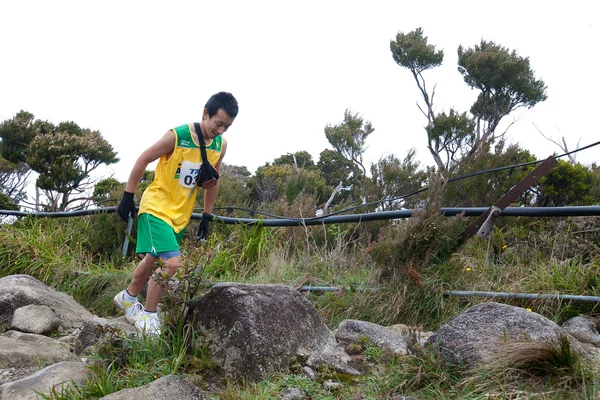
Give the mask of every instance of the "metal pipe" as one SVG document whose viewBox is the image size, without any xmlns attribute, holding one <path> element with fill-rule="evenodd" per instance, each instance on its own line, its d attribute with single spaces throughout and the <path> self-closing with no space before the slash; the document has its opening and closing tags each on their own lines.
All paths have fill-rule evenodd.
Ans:
<svg viewBox="0 0 600 400">
<path fill-rule="evenodd" d="M 472 296 L 476 297 L 503 298 L 535 299 L 562 300 L 588 301 L 591 302 L 600 302 L 600 296 L 569 295 L 563 294 L 541 294 L 521 293 L 499 292 L 471 291 L 444 291 L 444 295 L 449 296 L 471 297 Z"/>
<path fill-rule="evenodd" d="M 387 211 L 359 214 L 334 216 L 318 218 L 296 219 L 292 218 L 288 219 L 259 219 L 237 218 L 215 216 L 216 221 L 227 224 L 241 224 L 252 225 L 261 224 L 264 226 L 303 226 L 340 223 L 356 223 L 380 220 L 409 218 L 415 210 L 398 210 L 396 211 Z M 574 206 L 572 207 L 507 207 L 500 214 L 500 216 L 516 217 L 517 216 L 534 217 L 554 217 L 577 216 L 600 216 L 600 206 Z M 441 213 L 446 216 L 455 216 L 464 213 L 465 216 L 479 216 L 489 209 L 486 207 L 475 207 L 471 208 L 441 208 Z M 192 219 L 201 219 L 201 214 L 192 214 Z"/>
<path fill-rule="evenodd" d="M 410 218 L 415 210 L 406 210 L 386 211 L 358 214 L 329 216 L 311 218 L 265 219 L 235 218 L 214 215 L 217 222 L 228 224 L 240 224 L 253 225 L 260 224 L 264 226 L 303 226 L 342 223 L 355 223 L 391 219 Z M 578 216 L 600 216 L 600 206 L 572 206 L 568 207 L 506 207 L 499 216 L 514 217 L 520 216 L 527 217 L 555 217 Z M 9 210 L 0 210 L 0 215 L 44 217 L 55 218 L 90 215 L 115 212 L 115 207 L 93 209 L 63 212 L 45 212 L 33 213 Z M 455 216 L 463 213 L 467 217 L 478 216 L 487 211 L 489 207 L 473 207 L 469 208 L 441 208 L 440 212 L 446 216 Z M 191 218 L 195 220 L 202 220 L 202 213 L 193 213 Z"/>
</svg>

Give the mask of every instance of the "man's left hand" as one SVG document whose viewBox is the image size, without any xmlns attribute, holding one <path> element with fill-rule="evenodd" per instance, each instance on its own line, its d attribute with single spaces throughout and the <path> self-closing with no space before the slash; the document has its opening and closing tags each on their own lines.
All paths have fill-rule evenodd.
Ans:
<svg viewBox="0 0 600 400">
<path fill-rule="evenodd" d="M 196 239 L 199 240 L 205 240 L 208 238 L 209 234 L 209 224 L 211 219 L 212 221 L 213 216 L 212 214 L 203 212 L 198 231 Z"/>
</svg>

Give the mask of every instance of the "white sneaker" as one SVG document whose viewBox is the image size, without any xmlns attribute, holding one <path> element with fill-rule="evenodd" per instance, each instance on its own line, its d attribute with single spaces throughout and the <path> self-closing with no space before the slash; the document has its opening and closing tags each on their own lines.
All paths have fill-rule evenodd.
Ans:
<svg viewBox="0 0 600 400">
<path fill-rule="evenodd" d="M 160 335 L 161 331 L 161 323 L 158 318 L 157 314 L 142 314 L 138 319 L 135 325 L 138 330 L 139 331 L 148 335 L 152 335 L 156 336 Z"/>
<path fill-rule="evenodd" d="M 135 302 L 129 302 L 124 299 L 125 290 L 123 290 L 114 297 L 114 301 L 115 305 L 124 311 L 129 322 L 134 323 L 138 320 L 144 310 L 143 305 L 136 300 Z"/>
</svg>

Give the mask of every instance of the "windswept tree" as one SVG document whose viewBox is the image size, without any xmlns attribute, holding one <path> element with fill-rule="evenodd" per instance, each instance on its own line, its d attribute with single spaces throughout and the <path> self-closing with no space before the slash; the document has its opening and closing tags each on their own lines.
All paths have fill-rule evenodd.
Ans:
<svg viewBox="0 0 600 400">
<path fill-rule="evenodd" d="M 458 69 L 468 86 L 480 91 L 477 99 L 470 111 L 474 115 L 476 123 L 476 134 L 473 151 L 481 150 L 485 145 L 504 135 L 505 132 L 498 133 L 496 130 L 502 118 L 521 107 L 531 108 L 539 102 L 546 100 L 546 84 L 540 79 L 536 79 L 534 72 L 531 68 L 529 58 L 519 56 L 516 51 L 512 51 L 493 42 L 482 40 L 480 44 L 468 49 L 458 46 Z"/>
<path fill-rule="evenodd" d="M 32 169 L 39 173 L 36 184 L 43 192 L 49 200 L 47 207 L 52 211 L 64 211 L 69 209 L 85 207 L 92 200 L 88 191 L 93 188 L 93 182 L 89 174 L 103 164 L 108 165 L 119 161 L 112 147 L 103 137 L 100 132 L 81 128 L 74 122 L 62 122 L 56 126 L 46 121 L 30 144 L 27 162 Z"/>
<path fill-rule="evenodd" d="M 434 106 L 435 87 L 428 92 L 423 72 L 441 65 L 443 61 L 443 51 L 436 49 L 423 34 L 422 28 L 418 29 L 408 33 L 397 33 L 396 40 L 390 41 L 390 48 L 394 59 L 398 65 L 409 70 L 412 74 L 420 91 L 425 106 L 417 105 L 427 119 L 428 148 L 438 167 L 438 172 L 445 176 L 449 176 L 463 155 L 471 156 L 478 152 L 488 152 L 491 145 L 505 134 L 496 131 L 502 118 L 520 107 L 532 107 L 537 103 L 546 99 L 544 82 L 535 78 L 528 59 L 521 57 L 516 53 L 493 43 L 484 41 L 470 49 L 458 48 L 459 70 L 467 84 L 472 88 L 480 90 L 480 94 L 470 110 L 471 116 L 451 109 L 449 112 L 435 113 Z"/>
<path fill-rule="evenodd" d="M 344 121 L 337 125 L 327 125 L 325 128 L 325 135 L 327 139 L 337 153 L 348 162 L 352 169 L 352 184 L 355 191 L 361 191 L 366 171 L 363 160 L 363 155 L 366 150 L 366 141 L 368 137 L 374 130 L 374 129 L 369 121 L 365 121 L 357 114 L 352 114 L 350 110 L 346 110 L 344 116 Z"/>
<path fill-rule="evenodd" d="M 103 164 L 111 164 L 119 161 L 112 147 L 98 131 L 80 128 L 75 122 L 62 122 L 56 126 L 48 121 L 34 120 L 33 114 L 21 110 L 13 119 L 5 121 L 0 125 L 0 138 L 2 138 L 2 156 L 13 163 L 20 162 L 39 174 L 35 186 L 41 190 L 48 200 L 44 207 L 49 211 L 63 211 L 86 206 L 94 198 L 90 192 L 93 187 L 93 182 L 90 173 Z"/>
</svg>

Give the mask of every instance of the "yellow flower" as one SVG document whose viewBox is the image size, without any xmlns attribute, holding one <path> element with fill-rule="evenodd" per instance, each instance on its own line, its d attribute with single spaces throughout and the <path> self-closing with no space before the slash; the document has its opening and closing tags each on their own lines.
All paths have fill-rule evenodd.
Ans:
<svg viewBox="0 0 600 400">
<path fill-rule="evenodd" d="M 471 271 L 471 269 L 472 268 L 468 267 L 466 269 L 467 272 Z"/>
<path fill-rule="evenodd" d="M 532 309 L 530 308 L 526 308 L 527 311 L 532 312 Z"/>
<path fill-rule="evenodd" d="M 507 249 L 507 245 L 503 245 L 502 248 L 502 250 L 506 250 Z"/>
</svg>

